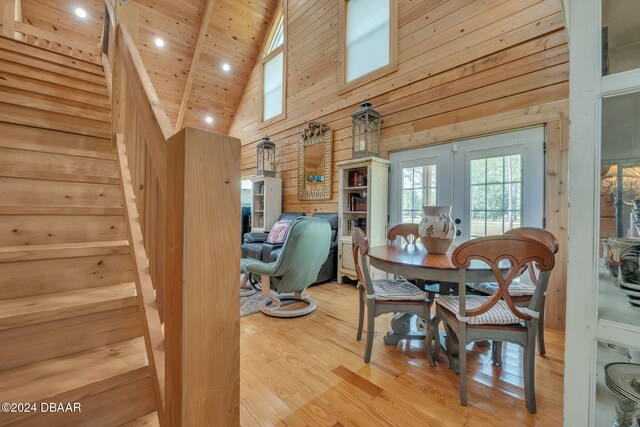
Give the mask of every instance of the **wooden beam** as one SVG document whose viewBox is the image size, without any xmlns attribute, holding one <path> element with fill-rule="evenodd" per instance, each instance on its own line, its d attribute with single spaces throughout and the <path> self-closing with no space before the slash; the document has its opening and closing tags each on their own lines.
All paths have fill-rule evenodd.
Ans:
<svg viewBox="0 0 640 427">
<path fill-rule="evenodd" d="M 182 128 L 188 102 L 193 86 L 201 52 L 204 44 L 215 0 L 207 0 L 201 22 L 197 41 L 195 46 L 189 71 L 175 127 L 176 132 Z"/>
</svg>

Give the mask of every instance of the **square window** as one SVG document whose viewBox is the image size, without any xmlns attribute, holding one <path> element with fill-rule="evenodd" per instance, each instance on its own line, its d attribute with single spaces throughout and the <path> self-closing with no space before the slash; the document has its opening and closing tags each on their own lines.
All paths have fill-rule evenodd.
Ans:
<svg viewBox="0 0 640 427">
<path fill-rule="evenodd" d="M 487 159 L 487 166 L 486 164 L 487 171 L 487 183 L 498 183 L 503 182 L 504 176 L 504 157 L 496 157 Z"/>
</svg>

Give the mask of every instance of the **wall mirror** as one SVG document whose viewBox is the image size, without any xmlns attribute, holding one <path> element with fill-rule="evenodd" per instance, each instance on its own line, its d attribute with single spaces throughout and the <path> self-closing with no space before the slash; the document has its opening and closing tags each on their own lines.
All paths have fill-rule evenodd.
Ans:
<svg viewBox="0 0 640 427">
<path fill-rule="evenodd" d="M 300 136 L 298 156 L 298 200 L 331 200 L 332 145 L 332 130 L 320 122 L 314 122 L 309 123 Z"/>
</svg>

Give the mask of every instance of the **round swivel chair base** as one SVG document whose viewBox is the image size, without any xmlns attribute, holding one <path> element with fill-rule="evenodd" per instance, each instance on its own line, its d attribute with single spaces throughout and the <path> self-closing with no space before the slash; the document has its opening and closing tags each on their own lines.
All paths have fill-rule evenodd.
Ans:
<svg viewBox="0 0 640 427">
<path fill-rule="evenodd" d="M 259 308 L 261 312 L 269 316 L 283 318 L 290 318 L 304 316 L 316 310 L 317 306 L 317 302 L 314 298 L 304 295 L 306 296 L 280 296 L 277 298 L 281 301 L 290 300 L 295 300 L 305 302 L 308 304 L 306 307 L 294 310 L 284 310 L 281 304 L 275 308 L 270 308 L 273 302 L 272 300 L 267 299 L 260 303 Z"/>
</svg>

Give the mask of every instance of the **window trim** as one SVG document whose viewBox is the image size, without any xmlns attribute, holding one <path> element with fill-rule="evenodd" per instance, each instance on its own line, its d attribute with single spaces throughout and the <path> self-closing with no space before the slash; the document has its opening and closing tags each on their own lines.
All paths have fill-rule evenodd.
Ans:
<svg viewBox="0 0 640 427">
<path fill-rule="evenodd" d="M 288 43 L 287 24 L 287 0 L 281 0 L 276 8 L 269 24 L 267 36 L 263 41 L 260 51 L 259 84 L 260 88 L 259 93 L 259 124 L 258 128 L 261 129 L 286 118 L 287 68 L 287 47 Z M 281 113 L 264 121 L 264 72 L 265 64 L 282 52 L 283 54 L 282 110 Z M 284 43 L 267 54 L 264 53 L 270 46 L 277 29 L 277 23 L 282 17 L 283 23 L 283 29 Z"/>
<path fill-rule="evenodd" d="M 390 9 L 389 14 L 389 64 L 368 73 L 350 82 L 346 82 L 347 64 L 347 46 L 346 42 L 347 30 L 347 4 L 348 0 L 339 0 L 339 32 L 338 55 L 338 95 L 341 95 L 354 89 L 385 76 L 398 70 L 398 0 L 389 0 L 389 5 Z"/>
</svg>

